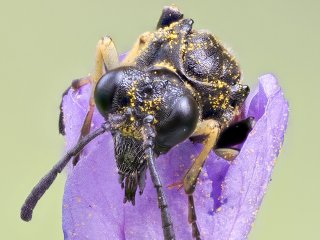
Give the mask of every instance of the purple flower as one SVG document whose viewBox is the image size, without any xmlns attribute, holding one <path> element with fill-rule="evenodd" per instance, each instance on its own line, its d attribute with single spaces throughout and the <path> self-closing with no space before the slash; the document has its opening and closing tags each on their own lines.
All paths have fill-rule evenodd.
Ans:
<svg viewBox="0 0 320 240">
<path fill-rule="evenodd" d="M 219 158 L 212 152 L 207 160 L 195 192 L 195 201 L 198 219 L 198 223 L 203 239 L 227 240 L 234 239 L 246 239 L 249 233 L 270 180 L 273 168 L 284 138 L 288 117 L 288 104 L 276 79 L 273 75 L 265 75 L 259 78 L 259 88 L 249 96 L 244 109 L 244 116 L 254 116 L 256 120 L 256 125 L 243 145 L 239 156 L 231 163 Z M 76 167 L 69 167 L 68 177 L 65 188 L 63 208 L 63 227 L 65 238 L 69 240 L 82 239 L 98 240 L 103 239 L 163 239 L 162 233 L 160 212 L 157 206 L 157 196 L 149 175 L 143 195 L 136 197 L 136 207 L 129 204 L 123 204 L 124 193 L 118 182 L 118 176 L 114 158 L 113 141 L 109 133 L 97 138 L 88 145 L 83 152 L 83 156 Z M 156 163 L 164 186 L 167 186 L 182 179 L 186 170 L 191 164 L 192 160 L 200 151 L 202 145 L 185 141 L 157 159 Z M 90 91 L 90 86 L 86 85 L 76 92 L 71 90 L 63 99 L 63 108 L 65 115 L 67 149 L 76 144 L 81 126 L 87 110 Z M 187 220 L 187 197 L 183 190 L 171 189 L 164 187 L 167 197 L 177 239 L 191 239 L 191 229 Z M 99 127 L 104 121 L 96 110 L 93 119 L 93 128 Z"/>
</svg>

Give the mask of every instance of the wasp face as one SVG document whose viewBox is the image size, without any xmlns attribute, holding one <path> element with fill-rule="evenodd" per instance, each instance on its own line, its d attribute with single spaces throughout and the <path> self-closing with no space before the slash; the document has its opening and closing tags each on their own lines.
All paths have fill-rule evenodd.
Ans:
<svg viewBox="0 0 320 240">
<path fill-rule="evenodd" d="M 127 115 L 126 121 L 119 127 L 118 131 L 124 136 L 138 140 L 142 139 L 141 130 L 143 123 L 143 119 L 149 115 L 153 116 L 153 123 L 157 133 L 156 142 L 156 146 L 157 153 L 166 152 L 172 147 L 190 136 L 196 126 L 199 116 L 198 106 L 191 93 L 184 85 L 179 76 L 172 72 L 166 69 L 154 69 L 147 71 L 143 71 L 133 67 L 121 67 L 109 72 L 101 78 L 96 87 L 95 92 L 95 102 L 100 113 L 107 119 L 110 114 Z"/>
<path fill-rule="evenodd" d="M 143 71 L 133 67 L 120 67 L 109 72 L 101 78 L 96 87 L 95 92 L 95 101 L 98 109 L 103 116 L 110 121 L 109 115 L 126 115 L 126 120 L 113 133 L 115 148 L 115 154 L 121 182 L 125 180 L 125 201 L 132 201 L 134 204 L 134 194 L 139 184 L 140 190 L 143 191 L 146 163 L 143 159 L 143 137 L 142 132 L 143 120 L 147 117 L 152 116 L 156 134 L 154 150 L 156 154 L 167 152 L 171 148 L 189 137 L 195 129 L 199 118 L 198 106 L 191 93 L 185 86 L 178 75 L 166 69 L 152 69 L 147 71 Z"/>
</svg>

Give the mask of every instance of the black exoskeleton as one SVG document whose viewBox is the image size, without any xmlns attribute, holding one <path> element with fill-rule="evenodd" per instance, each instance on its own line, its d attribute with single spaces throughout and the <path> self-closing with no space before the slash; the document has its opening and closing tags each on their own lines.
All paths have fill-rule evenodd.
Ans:
<svg viewBox="0 0 320 240">
<path fill-rule="evenodd" d="M 145 179 L 139 175 L 146 172 L 139 170 L 144 163 L 140 163 L 142 155 L 136 154 L 122 154 L 116 149 L 125 149 L 129 152 L 141 153 L 142 149 L 136 150 L 138 146 L 142 144 L 141 128 L 143 119 L 148 115 L 154 115 L 154 125 L 156 129 L 155 150 L 156 155 L 167 152 L 169 149 L 192 135 L 198 122 L 209 119 L 213 119 L 219 122 L 222 127 L 228 125 L 233 119 L 249 92 L 248 86 L 240 84 L 241 72 L 235 60 L 230 54 L 216 39 L 210 32 L 192 30 L 193 19 L 183 19 L 181 14 L 175 12 L 170 19 L 165 12 L 156 32 L 146 33 L 140 43 L 138 52 L 127 66 L 117 68 L 106 73 L 98 83 L 95 92 L 95 102 L 101 114 L 107 118 L 108 114 L 130 114 L 130 120 L 120 128 L 121 134 L 116 134 L 115 141 L 116 157 L 121 179 L 130 178 L 125 181 L 126 190 L 125 201 L 129 200 L 134 203 L 134 196 L 133 191 L 137 190 L 138 179 Z M 126 171 L 123 170 L 125 164 Z M 140 192 L 144 191 L 140 187 Z"/>
<path fill-rule="evenodd" d="M 241 73 L 238 65 L 234 58 L 212 34 L 205 31 L 192 30 L 193 19 L 182 19 L 148 35 L 148 41 L 142 46 L 142 50 L 136 58 L 136 64 L 139 69 L 147 69 L 154 66 L 160 66 L 168 68 L 180 75 L 180 76 L 188 86 L 192 88 L 194 97 L 199 104 L 202 115 L 202 119 L 208 119 L 213 118 L 219 121 L 228 122 L 232 120 L 237 109 L 243 102 L 246 98 L 249 92 L 248 86 L 240 84 Z"/>
</svg>

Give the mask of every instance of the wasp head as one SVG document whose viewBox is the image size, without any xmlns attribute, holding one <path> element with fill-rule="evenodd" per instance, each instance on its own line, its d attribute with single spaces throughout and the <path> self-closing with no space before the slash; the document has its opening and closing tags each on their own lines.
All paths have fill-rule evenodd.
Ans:
<svg viewBox="0 0 320 240">
<path fill-rule="evenodd" d="M 97 108 L 103 117 L 107 120 L 112 123 L 110 116 L 120 115 L 125 117 L 125 121 L 112 133 L 115 146 L 115 155 L 120 176 L 120 182 L 126 186 L 125 190 L 126 194 L 125 201 L 132 201 L 134 204 L 134 195 L 138 185 L 141 191 L 143 190 L 146 165 L 144 160 L 143 133 L 144 119 L 148 118 L 152 119 L 151 123 L 155 131 L 155 140 L 154 151 L 155 155 L 167 152 L 171 148 L 189 137 L 195 129 L 199 118 L 199 112 L 198 105 L 191 93 L 177 74 L 166 69 L 160 69 L 154 68 L 147 71 L 143 71 L 135 67 L 120 67 L 109 72 L 101 78 L 97 84 L 94 95 Z"/>
</svg>

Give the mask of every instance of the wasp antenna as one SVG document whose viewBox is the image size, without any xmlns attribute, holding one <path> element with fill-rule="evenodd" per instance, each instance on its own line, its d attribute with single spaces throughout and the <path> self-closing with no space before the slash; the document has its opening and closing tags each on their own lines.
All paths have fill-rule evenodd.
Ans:
<svg viewBox="0 0 320 240">
<path fill-rule="evenodd" d="M 64 169 L 73 156 L 75 156 L 90 142 L 98 136 L 111 129 L 109 123 L 105 123 L 99 128 L 80 140 L 75 146 L 68 151 L 60 161 L 56 163 L 52 169 L 46 174 L 32 190 L 26 199 L 21 209 L 20 215 L 22 220 L 26 221 L 30 221 L 32 218 L 33 211 L 37 203 L 54 181 L 59 173 Z"/>
<path fill-rule="evenodd" d="M 148 165 L 152 181 L 157 192 L 158 206 L 161 212 L 162 226 L 165 240 L 174 240 L 175 236 L 172 222 L 170 214 L 168 210 L 168 205 L 165 194 L 162 187 L 161 179 L 156 167 L 155 163 L 154 142 L 155 136 L 155 132 L 154 127 L 150 124 L 153 120 L 153 116 L 147 116 L 144 120 L 144 124 L 143 131 L 144 141 L 145 155 L 148 162 Z"/>
</svg>

